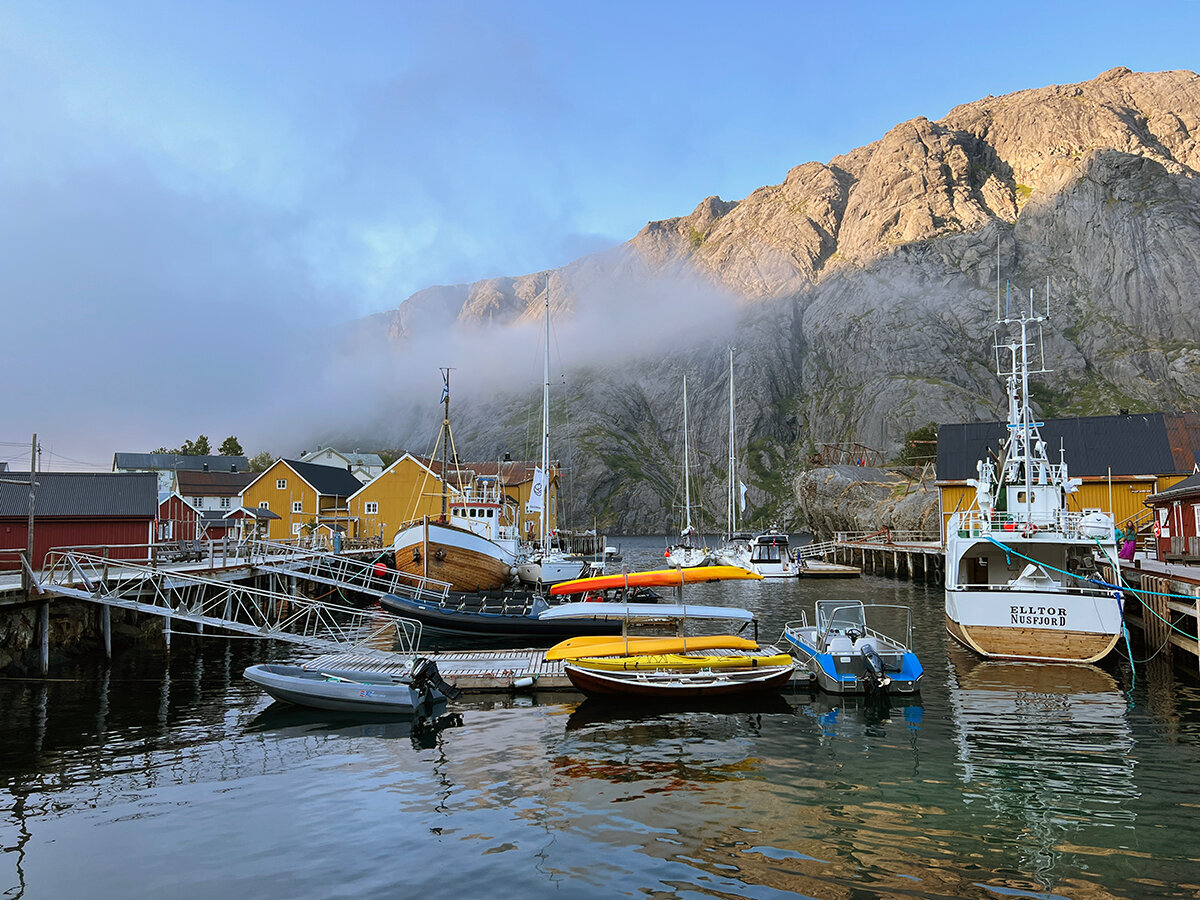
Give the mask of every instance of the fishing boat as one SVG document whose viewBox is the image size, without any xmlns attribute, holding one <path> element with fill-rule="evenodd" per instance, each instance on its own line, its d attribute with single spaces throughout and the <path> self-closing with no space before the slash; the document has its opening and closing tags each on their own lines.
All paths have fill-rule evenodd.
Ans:
<svg viewBox="0 0 1200 900">
<path fill-rule="evenodd" d="M 752 537 L 748 532 L 739 532 L 737 522 L 738 513 L 745 511 L 745 496 L 746 486 L 737 479 L 737 469 L 733 364 L 735 351 L 731 346 L 729 353 L 729 447 L 726 520 L 727 528 L 722 544 L 712 555 L 712 561 L 718 565 L 739 566 L 748 569 L 752 569 L 751 554 Z"/>
<path fill-rule="evenodd" d="M 815 622 L 810 624 L 804 612 L 800 621 L 786 623 L 783 637 L 793 654 L 812 672 L 819 687 L 831 693 L 911 693 L 916 691 L 924 670 L 912 648 L 912 616 L 909 607 L 881 604 L 867 605 L 859 601 L 824 599 L 815 603 Z M 885 632 L 884 621 L 902 624 Z"/>
<path fill-rule="evenodd" d="M 799 573 L 799 566 L 793 558 L 790 549 L 788 535 L 776 527 L 757 535 L 753 540 L 750 547 L 750 567 L 764 578 L 795 578 Z"/>
<path fill-rule="evenodd" d="M 410 715 L 428 706 L 456 698 L 460 691 L 442 679 L 434 661 L 419 657 L 407 674 L 398 674 L 352 669 L 313 669 L 303 665 L 263 664 L 247 667 L 243 676 L 263 688 L 272 698 L 299 706 L 336 712 L 377 713 Z"/>
<path fill-rule="evenodd" d="M 549 377 L 550 315 L 550 287 L 548 281 L 545 292 L 545 341 L 541 465 L 535 470 L 533 486 L 527 510 L 538 512 L 540 540 L 536 546 L 526 548 L 523 557 L 517 562 L 516 573 L 522 584 L 538 586 L 579 578 L 589 566 L 585 559 L 551 548 L 549 521 L 550 508 L 549 491 L 550 460 L 549 455 L 550 413 Z"/>
<path fill-rule="evenodd" d="M 516 528 L 504 525 L 509 505 L 499 478 L 475 478 L 473 473 L 463 473 L 455 459 L 454 468 L 458 481 L 454 497 L 448 492 L 451 473 L 447 451 L 453 442 L 450 427 L 449 369 L 442 369 L 444 388 L 443 394 L 444 416 L 433 456 L 441 446 L 441 516 L 425 516 L 402 525 L 393 541 L 395 568 L 410 575 L 446 582 L 456 591 L 478 591 L 499 589 L 512 579 L 516 572 L 517 556 Z"/>
<path fill-rule="evenodd" d="M 1049 315 L 1049 287 L 1047 283 L 1045 315 L 1034 314 L 1032 293 L 1028 308 L 1010 316 L 1008 298 L 1001 317 L 997 290 L 996 372 L 1006 382 L 1008 401 L 1007 433 L 998 465 L 990 459 L 977 462 L 977 478 L 967 480 L 976 491 L 971 507 L 949 516 L 945 544 L 945 607 L 947 630 L 956 640 L 983 657 L 1058 662 L 1097 662 L 1115 647 L 1122 630 L 1122 592 L 1086 579 L 1099 555 L 1114 571 L 1113 585 L 1121 582 L 1113 515 L 1100 510 L 1071 510 L 1068 500 L 1082 482 L 1069 477 L 1064 449 L 1057 464 L 1049 461 L 1029 399 L 1029 376 L 1046 373 L 1044 350 L 1034 370 L 1032 326 L 1037 326 L 1038 347 L 1043 346 L 1040 327 Z M 1002 331 L 1014 332 L 1005 342 Z"/>
<path fill-rule="evenodd" d="M 621 696 L 641 698 L 713 698 L 778 690 L 789 682 L 796 668 L 790 657 L 772 646 L 759 647 L 756 634 L 752 641 L 739 635 L 684 635 L 684 623 L 714 619 L 741 622 L 742 630 L 757 623 L 752 614 L 744 609 L 705 606 L 598 602 L 566 604 L 543 613 L 545 617 L 567 620 L 582 616 L 598 616 L 621 622 L 622 634 L 608 639 L 570 640 L 549 649 L 547 659 L 566 659 L 564 670 L 573 685 L 590 696 Z M 631 626 L 673 628 L 674 635 L 659 638 L 629 634 Z"/>
<path fill-rule="evenodd" d="M 690 475 L 687 393 L 686 374 L 683 379 L 683 447 L 682 476 L 683 498 L 683 523 L 679 539 L 674 545 L 668 547 L 664 555 L 669 565 L 678 567 L 691 568 L 705 565 L 710 561 L 708 549 L 703 546 L 703 541 L 691 519 Z"/>
</svg>

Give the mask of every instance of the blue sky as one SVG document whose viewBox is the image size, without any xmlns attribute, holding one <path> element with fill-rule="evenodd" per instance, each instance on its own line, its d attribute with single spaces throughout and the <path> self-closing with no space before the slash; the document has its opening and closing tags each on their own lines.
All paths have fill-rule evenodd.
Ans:
<svg viewBox="0 0 1200 900">
<path fill-rule="evenodd" d="M 823 161 L 878 138 L 898 122 L 923 114 L 931 119 L 988 94 L 1090 79 L 1115 65 L 1154 70 L 1199 67 L 1200 2 L 1020 4 L 973 9 L 964 4 L 652 3 L 55 3 L 9 0 L 0 6 L 0 289 L 6 317 L 6 370 L 40 373 L 9 405 L 0 441 L 23 442 L 34 429 L 59 446 L 62 466 L 111 460 L 111 452 L 177 444 L 197 433 L 244 433 L 257 446 L 272 437 L 259 415 L 209 394 L 248 389 L 256 368 L 284 345 L 304 348 L 315 329 L 395 306 L 420 287 L 547 269 L 628 239 L 648 221 L 687 213 L 706 195 L 737 199 L 809 159 Z"/>
</svg>

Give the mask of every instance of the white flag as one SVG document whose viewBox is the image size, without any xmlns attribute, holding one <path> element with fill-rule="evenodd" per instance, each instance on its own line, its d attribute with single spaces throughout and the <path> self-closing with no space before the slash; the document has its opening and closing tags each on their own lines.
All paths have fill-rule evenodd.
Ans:
<svg viewBox="0 0 1200 900">
<path fill-rule="evenodd" d="M 537 466 L 534 473 L 530 497 L 526 505 L 526 512 L 542 512 L 545 508 L 545 495 L 547 491 L 547 473 Z"/>
<path fill-rule="evenodd" d="M 745 512 L 746 508 L 746 501 L 747 485 L 739 481 L 740 495 L 740 512 Z"/>
</svg>

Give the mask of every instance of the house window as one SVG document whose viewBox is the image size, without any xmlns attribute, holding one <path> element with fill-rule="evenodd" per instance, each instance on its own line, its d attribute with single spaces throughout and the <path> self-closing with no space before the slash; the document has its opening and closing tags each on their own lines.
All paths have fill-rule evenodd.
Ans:
<svg viewBox="0 0 1200 900">
<path fill-rule="evenodd" d="M 286 478 L 277 479 L 276 484 L 277 489 L 283 490 L 287 488 L 287 482 Z"/>
<path fill-rule="evenodd" d="M 191 503 L 195 508 L 199 509 L 203 507 L 203 498 L 199 497 L 191 497 Z"/>
<path fill-rule="evenodd" d="M 292 525 L 292 534 L 298 536 L 301 532 L 302 527 L 302 523 L 296 523 Z"/>
<path fill-rule="evenodd" d="M 371 515 L 378 515 L 378 502 L 373 501 L 371 502 L 366 502 L 364 506 L 364 514 Z"/>
<path fill-rule="evenodd" d="M 258 504 L 258 508 L 263 509 L 269 509 L 269 501 L 260 501 Z"/>
<path fill-rule="evenodd" d="M 220 500 L 220 509 L 229 509 L 231 506 L 231 498 L 227 497 L 221 497 Z"/>
<path fill-rule="evenodd" d="M 292 513 L 302 513 L 302 501 L 292 501 Z"/>
</svg>

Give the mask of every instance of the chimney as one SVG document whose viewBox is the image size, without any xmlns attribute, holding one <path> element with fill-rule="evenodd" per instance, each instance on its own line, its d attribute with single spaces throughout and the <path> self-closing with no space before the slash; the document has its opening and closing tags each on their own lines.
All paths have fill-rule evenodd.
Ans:
<svg viewBox="0 0 1200 900">
<path fill-rule="evenodd" d="M 209 469 L 209 464 L 206 462 L 202 464 L 203 468 L 203 471 L 207 472 Z"/>
<path fill-rule="evenodd" d="M 230 468 L 230 472 L 232 473 L 236 473 L 237 472 L 237 468 L 236 464 L 231 464 Z"/>
</svg>

